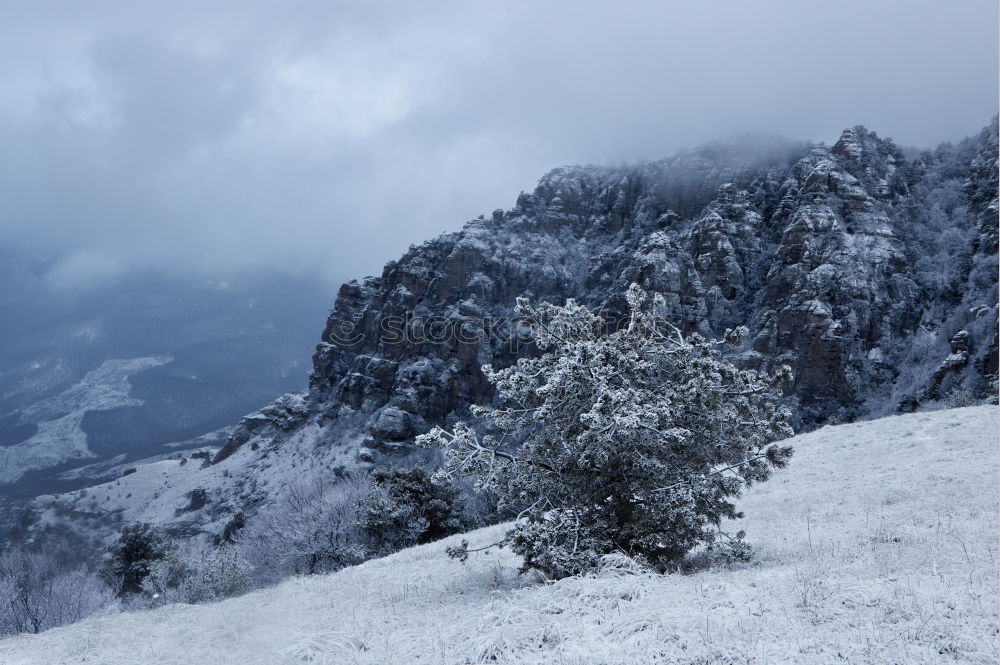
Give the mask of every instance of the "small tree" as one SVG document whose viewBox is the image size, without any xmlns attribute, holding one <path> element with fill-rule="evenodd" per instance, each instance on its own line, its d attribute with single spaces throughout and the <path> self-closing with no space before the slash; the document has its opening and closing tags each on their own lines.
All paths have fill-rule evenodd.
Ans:
<svg viewBox="0 0 1000 665">
<path fill-rule="evenodd" d="M 129 523 L 124 526 L 117 541 L 108 548 L 109 557 L 103 563 L 101 575 L 119 598 L 132 594 L 139 594 L 143 592 L 143 582 L 151 572 L 153 564 L 166 558 L 170 551 L 170 545 L 149 523 Z"/>
<path fill-rule="evenodd" d="M 555 578 L 592 569 L 603 555 L 621 551 L 662 570 L 680 561 L 695 545 L 713 543 L 720 534 L 721 520 L 741 517 L 732 501 L 745 486 L 768 479 L 771 468 L 784 467 L 793 449 L 768 444 L 791 435 L 788 411 L 778 404 L 774 392 L 791 374 L 786 367 L 775 375 L 737 368 L 721 358 L 721 346 L 739 344 L 747 330 L 728 331 L 724 341 L 708 341 L 693 333 L 685 339 L 673 325 L 661 330 L 656 319 L 644 311 L 645 293 L 635 284 L 626 293 L 631 312 L 623 328 L 604 335 L 605 321 L 570 299 L 563 307 L 546 304 L 535 307 L 519 298 L 516 312 L 531 321 L 533 341 L 544 354 L 501 370 L 482 368 L 508 406 L 473 410 L 494 426 L 484 435 L 462 422 L 449 431 L 437 428 L 419 438 L 421 444 L 445 446 L 444 476 L 474 475 L 478 486 L 496 491 L 502 504 L 525 507 L 503 542 L 524 558 L 524 569 L 538 569 Z M 452 555 L 465 556 L 465 545 Z"/>
<path fill-rule="evenodd" d="M 360 526 L 367 539 L 373 555 L 384 554 L 416 544 L 428 543 L 471 527 L 472 521 L 466 513 L 459 489 L 451 483 L 435 477 L 422 466 L 409 468 L 378 469 L 372 472 L 372 488 L 360 507 Z"/>
</svg>

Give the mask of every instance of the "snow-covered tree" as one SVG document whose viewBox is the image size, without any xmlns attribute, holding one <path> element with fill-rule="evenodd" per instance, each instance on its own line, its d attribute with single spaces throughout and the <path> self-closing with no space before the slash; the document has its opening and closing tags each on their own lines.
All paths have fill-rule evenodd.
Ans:
<svg viewBox="0 0 1000 665">
<path fill-rule="evenodd" d="M 230 545 L 223 545 L 204 552 L 180 587 L 185 602 L 191 603 L 206 602 L 233 597 L 249 592 L 253 586 L 251 578 L 251 565 L 241 557 L 236 549 Z"/>
<path fill-rule="evenodd" d="M 182 555 L 175 550 L 167 557 L 155 563 L 143 583 L 143 588 L 154 605 L 175 602 L 192 604 L 214 601 L 241 595 L 250 591 L 253 587 L 251 575 L 252 567 L 231 543 L 192 552 Z"/>
<path fill-rule="evenodd" d="M 360 506 L 359 525 L 372 555 L 386 554 L 412 545 L 430 542 L 467 529 L 474 523 L 467 513 L 459 489 L 450 482 L 443 482 L 421 466 L 410 468 L 375 469 L 372 474 L 372 488 Z"/>
<path fill-rule="evenodd" d="M 524 569 L 537 569 L 555 577 L 575 574 L 596 566 L 602 556 L 620 551 L 662 570 L 678 562 L 695 546 L 717 540 L 722 520 L 740 518 L 733 501 L 747 485 L 768 479 L 771 468 L 784 467 L 793 450 L 771 444 L 792 434 L 788 414 L 775 395 L 790 375 L 786 368 L 774 375 L 736 367 L 721 357 L 722 346 L 739 344 L 746 329 L 728 331 L 723 341 L 711 341 L 694 334 L 684 337 L 679 330 L 644 310 L 646 295 L 636 284 L 627 291 L 630 315 L 616 331 L 606 333 L 606 321 L 570 299 L 564 307 L 518 300 L 517 313 L 531 322 L 532 338 L 543 355 L 521 359 L 509 369 L 482 368 L 505 404 L 500 408 L 478 407 L 474 412 L 492 424 L 485 434 L 462 422 L 449 431 L 437 427 L 420 438 L 420 444 L 445 446 L 445 476 L 474 475 L 479 486 L 497 492 L 503 503 L 524 507 L 503 543 L 524 557 Z M 653 312 L 664 304 L 656 298 Z"/>
<path fill-rule="evenodd" d="M 117 596 L 121 598 L 131 594 L 141 594 L 143 590 L 143 582 L 150 573 L 154 564 L 168 556 L 171 550 L 171 545 L 160 532 L 149 523 L 128 523 L 123 527 L 118 539 L 108 549 L 108 555 L 102 565 L 101 575 Z"/>
<path fill-rule="evenodd" d="M 370 483 L 366 475 L 359 474 L 339 479 L 318 470 L 289 482 L 284 491 L 272 504 L 261 509 L 235 537 L 235 544 L 242 557 L 254 568 L 254 574 L 258 582 L 265 583 L 276 581 L 289 574 L 314 574 L 328 572 L 364 561 L 369 556 L 359 527 L 361 502 L 368 494 Z"/>
<path fill-rule="evenodd" d="M 69 569 L 59 564 L 55 558 L 43 552 L 31 552 L 18 547 L 10 547 L 0 555 L 0 635 L 24 632 L 37 632 L 79 620 L 110 604 L 112 596 L 95 576 L 80 569 Z"/>
</svg>

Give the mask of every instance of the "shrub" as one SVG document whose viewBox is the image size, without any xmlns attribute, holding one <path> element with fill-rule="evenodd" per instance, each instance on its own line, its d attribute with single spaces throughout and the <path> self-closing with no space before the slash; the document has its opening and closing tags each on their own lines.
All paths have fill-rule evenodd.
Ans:
<svg viewBox="0 0 1000 665">
<path fill-rule="evenodd" d="M 319 470 L 293 481 L 275 501 L 262 509 L 233 537 L 238 551 L 254 567 L 256 579 L 262 583 L 273 582 L 289 574 L 314 574 L 328 572 L 359 563 L 368 557 L 359 526 L 359 505 L 369 489 L 368 477 L 362 474 L 343 478 L 332 478 Z"/>
<path fill-rule="evenodd" d="M 27 551 L 18 547 L 11 547 L 0 554 L 0 635 L 24 632 L 37 632 L 79 620 L 97 611 L 111 602 L 111 596 L 97 578 L 81 569 L 72 569 L 59 564 L 50 554 Z"/>
<path fill-rule="evenodd" d="M 119 598 L 132 594 L 140 594 L 143 590 L 143 582 L 150 573 L 154 564 L 167 557 L 171 549 L 169 543 L 149 523 L 131 523 L 124 526 L 117 541 L 108 548 L 108 556 L 101 567 L 101 576 Z"/>
<path fill-rule="evenodd" d="M 195 553 L 187 557 L 181 557 L 176 552 L 156 563 L 144 582 L 144 590 L 156 603 L 179 602 L 191 604 L 209 602 L 242 595 L 252 590 L 251 567 L 232 545 L 223 545 Z"/>
<path fill-rule="evenodd" d="M 372 473 L 372 489 L 361 504 L 359 513 L 360 525 L 373 555 L 382 554 L 413 545 L 430 542 L 467 529 L 472 525 L 472 520 L 466 513 L 459 489 L 445 479 L 435 479 L 422 465 L 408 469 L 379 469 Z"/>
</svg>

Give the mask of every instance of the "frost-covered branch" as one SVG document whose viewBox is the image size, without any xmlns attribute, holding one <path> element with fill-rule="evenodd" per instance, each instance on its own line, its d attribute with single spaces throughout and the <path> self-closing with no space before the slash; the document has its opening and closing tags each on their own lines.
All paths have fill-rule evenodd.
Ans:
<svg viewBox="0 0 1000 665">
<path fill-rule="evenodd" d="M 634 284 L 625 295 L 631 309 L 628 328 L 600 335 L 601 318 L 570 300 L 562 307 L 546 304 L 535 307 L 519 299 L 518 312 L 533 319 L 536 346 L 546 352 L 504 369 L 483 368 L 501 403 L 497 408 L 477 407 L 473 413 L 489 422 L 491 432 L 480 437 L 470 426 L 459 422 L 450 433 L 438 428 L 418 439 L 424 444 L 445 448 L 444 475 L 474 475 L 478 486 L 491 488 L 505 505 L 519 507 L 521 515 L 505 539 L 524 560 L 526 566 L 556 577 L 592 568 L 603 554 L 624 550 L 654 566 L 668 568 L 699 542 L 710 542 L 721 519 L 739 517 L 732 500 L 746 484 L 766 480 L 771 469 L 783 467 L 792 450 L 768 445 L 791 435 L 787 413 L 773 390 L 789 376 L 784 369 L 773 375 L 737 368 L 721 357 L 724 346 L 740 344 L 746 329 L 728 331 L 724 340 L 707 340 L 693 334 L 686 340 L 678 327 L 668 323 L 665 334 L 657 329 L 658 322 L 642 308 L 646 295 Z"/>
</svg>

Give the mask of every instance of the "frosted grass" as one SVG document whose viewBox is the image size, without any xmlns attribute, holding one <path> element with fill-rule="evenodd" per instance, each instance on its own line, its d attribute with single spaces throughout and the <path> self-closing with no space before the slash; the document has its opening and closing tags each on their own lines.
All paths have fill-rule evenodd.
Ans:
<svg viewBox="0 0 1000 665">
<path fill-rule="evenodd" d="M 19 636 L 0 643 L 0 662 L 11 665 L 42 664 L 354 664 L 390 665 L 481 663 L 621 664 L 832 663 L 997 663 L 997 408 L 981 406 L 830 427 L 791 440 L 797 451 L 788 470 L 750 492 L 740 504 L 748 516 L 741 524 L 758 554 L 752 564 L 708 566 L 686 574 L 656 575 L 620 557 L 595 575 L 549 583 L 516 574 L 517 561 L 508 551 L 475 553 L 465 565 L 448 559 L 442 550 L 457 538 L 415 548 L 327 576 L 294 579 L 276 587 L 220 603 L 105 615 L 35 636 Z M 471 533 L 472 545 L 490 543 L 503 532 L 500 526 Z"/>
</svg>

